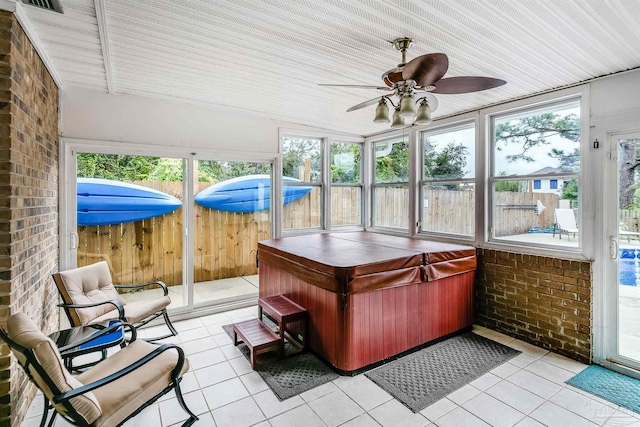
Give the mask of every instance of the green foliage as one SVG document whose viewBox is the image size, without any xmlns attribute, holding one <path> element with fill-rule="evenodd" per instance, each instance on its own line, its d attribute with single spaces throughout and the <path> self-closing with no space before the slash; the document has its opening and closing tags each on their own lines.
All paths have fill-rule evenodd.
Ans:
<svg viewBox="0 0 640 427">
<path fill-rule="evenodd" d="M 500 181 L 495 183 L 495 192 L 525 192 L 527 189 L 527 181 Z"/>
<path fill-rule="evenodd" d="M 408 140 L 396 142 L 392 145 L 391 152 L 386 156 L 376 158 L 376 162 L 375 181 L 379 183 L 400 182 L 408 181 L 409 175 L 409 157 Z"/>
<path fill-rule="evenodd" d="M 149 175 L 148 180 L 152 182 L 178 182 L 182 181 L 183 171 L 183 160 L 175 158 L 160 158 L 154 168 Z"/>
<path fill-rule="evenodd" d="M 362 144 L 342 143 L 332 143 L 330 148 L 331 182 L 336 183 L 361 183 L 361 172 L 362 148 Z"/>
<path fill-rule="evenodd" d="M 549 137 L 558 136 L 574 142 L 580 141 L 580 118 L 575 114 L 562 115 L 554 113 L 546 113 L 538 115 L 530 116 L 497 124 L 495 130 L 495 135 L 496 149 L 499 151 L 509 144 L 519 144 L 522 148 L 519 153 L 506 156 L 508 161 L 525 160 L 523 161 L 532 162 L 536 159 L 528 155 L 530 149 L 537 146 L 550 144 Z M 575 153 L 566 154 L 561 150 L 552 150 L 551 157 L 574 156 Z"/>
<path fill-rule="evenodd" d="M 284 137 L 282 142 L 283 150 L 283 176 L 296 178 L 305 181 L 304 173 L 300 174 L 302 168 L 303 172 L 306 168 L 305 161 L 309 160 L 309 176 L 310 182 L 317 182 L 321 179 L 320 174 L 320 145 L 321 141 L 318 139 L 313 139 L 297 137 Z"/>
<path fill-rule="evenodd" d="M 578 199 L 578 184 L 577 179 L 572 179 L 569 181 L 564 183 L 562 190 L 561 198 L 564 199 L 574 200 L 577 201 Z"/>
<path fill-rule="evenodd" d="M 148 180 L 150 174 L 160 161 L 159 157 L 132 156 L 124 155 L 92 154 L 90 153 L 79 153 L 77 156 L 77 177 L 89 177 L 102 178 L 123 181 Z"/>
<path fill-rule="evenodd" d="M 122 181 L 178 182 L 183 180 L 183 159 L 177 158 L 166 158 L 143 156 L 112 155 L 85 153 L 79 153 L 77 157 L 77 177 L 101 178 Z M 215 183 L 236 177 L 257 174 L 271 174 L 271 165 L 262 163 L 233 162 L 213 161 L 198 161 L 198 181 Z"/>
<path fill-rule="evenodd" d="M 428 138 L 425 142 L 424 162 L 425 178 L 449 179 L 462 178 L 468 173 L 465 170 L 467 163 L 467 157 L 469 153 L 468 148 L 461 143 L 457 144 L 453 141 L 448 144 L 439 151 L 434 149 L 434 145 Z"/>
</svg>

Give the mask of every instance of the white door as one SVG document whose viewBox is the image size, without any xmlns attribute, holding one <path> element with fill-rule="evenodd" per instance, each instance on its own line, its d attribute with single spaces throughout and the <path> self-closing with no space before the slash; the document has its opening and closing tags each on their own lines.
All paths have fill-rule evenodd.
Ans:
<svg viewBox="0 0 640 427">
<path fill-rule="evenodd" d="M 607 359 L 613 362 L 634 368 L 640 368 L 640 132 L 611 135 L 609 143 L 608 188 L 612 191 L 607 191 L 605 196 L 606 216 L 609 244 L 609 255 L 605 270 L 604 285 L 606 300 L 606 318 L 605 322 Z"/>
</svg>

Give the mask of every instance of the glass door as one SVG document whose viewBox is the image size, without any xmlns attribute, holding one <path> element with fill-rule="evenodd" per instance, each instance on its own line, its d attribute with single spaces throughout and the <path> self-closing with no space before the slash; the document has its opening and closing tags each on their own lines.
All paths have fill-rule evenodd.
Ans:
<svg viewBox="0 0 640 427">
<path fill-rule="evenodd" d="M 608 224 L 610 231 L 610 254 L 609 273 L 605 278 L 605 288 L 611 302 L 609 321 L 612 333 L 609 339 L 610 357 L 615 362 L 636 368 L 640 368 L 640 159 L 640 133 L 634 134 L 616 135 L 611 138 L 611 177 L 615 176 L 616 191 L 611 191 L 607 205 L 610 206 Z"/>
<path fill-rule="evenodd" d="M 193 233 L 194 245 L 193 270 L 194 292 L 194 305 L 223 304 L 258 296 L 257 242 L 271 237 L 271 186 L 272 170 L 271 163 L 249 162 L 211 161 L 197 160 L 195 165 L 197 180 L 194 185 Z"/>
<path fill-rule="evenodd" d="M 143 284 L 161 280 L 168 286 L 171 302 L 170 309 L 188 306 L 188 295 L 184 272 L 184 187 L 185 159 L 176 158 L 112 154 L 76 153 L 76 224 L 75 233 L 77 237 L 76 263 L 78 267 L 103 261 L 108 264 L 114 284 Z M 160 295 L 163 291 L 157 287 L 151 287 L 121 292 L 121 296 L 128 302 L 142 300 Z"/>
</svg>

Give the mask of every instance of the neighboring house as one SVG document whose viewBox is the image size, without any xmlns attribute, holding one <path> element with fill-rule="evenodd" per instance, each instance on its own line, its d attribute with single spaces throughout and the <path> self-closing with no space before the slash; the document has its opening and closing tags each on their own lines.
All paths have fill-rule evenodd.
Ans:
<svg viewBox="0 0 640 427">
<path fill-rule="evenodd" d="M 555 176 L 548 179 L 536 179 L 529 181 L 529 192 L 554 193 L 561 197 L 563 187 L 566 182 L 569 182 Z M 542 175 L 563 172 L 558 168 L 546 167 L 532 173 L 532 175 Z"/>
</svg>

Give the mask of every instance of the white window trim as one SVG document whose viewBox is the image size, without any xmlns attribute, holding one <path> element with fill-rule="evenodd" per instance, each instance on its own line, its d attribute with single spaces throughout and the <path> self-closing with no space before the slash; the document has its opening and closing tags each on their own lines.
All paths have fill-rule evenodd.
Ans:
<svg viewBox="0 0 640 427">
<path fill-rule="evenodd" d="M 415 156 L 417 165 L 417 207 L 418 211 L 417 216 L 417 221 L 422 221 L 423 203 L 423 199 L 421 196 L 423 184 L 433 183 L 461 183 L 474 182 L 474 196 L 476 212 L 476 216 L 473 235 L 465 235 L 461 234 L 430 231 L 421 231 L 416 222 L 415 232 L 415 236 L 425 238 L 446 238 L 464 242 L 467 244 L 476 242 L 478 216 L 477 212 L 482 212 L 477 204 L 478 186 L 477 179 L 478 175 L 482 175 L 482 169 L 478 169 L 478 113 L 473 112 L 438 121 L 434 124 L 416 129 L 417 145 L 417 152 Z M 423 133 L 430 132 L 444 131 L 473 124 L 475 132 L 475 153 L 474 157 L 475 167 L 475 176 L 470 178 L 424 180 L 423 175 Z"/>
<path fill-rule="evenodd" d="M 580 188 L 594 188 L 587 186 L 595 184 L 589 181 L 584 171 L 589 166 L 592 152 L 589 142 L 589 113 L 590 109 L 588 84 L 516 101 L 485 109 L 479 110 L 480 120 L 484 126 L 484 145 L 482 149 L 486 158 L 483 183 L 485 206 L 484 226 L 482 228 L 482 235 L 477 236 L 476 243 L 478 247 L 501 250 L 529 253 L 536 255 L 553 256 L 582 260 L 593 259 L 593 233 L 580 233 L 579 247 L 575 248 L 550 245 L 540 245 L 520 243 L 516 244 L 497 239 L 492 239 L 488 229 L 491 225 L 492 199 L 492 188 L 490 184 L 490 175 L 493 168 L 493 141 L 491 133 L 491 121 L 492 117 L 518 111 L 525 111 L 570 100 L 576 98 L 580 100 L 581 131 L 580 144 L 580 158 L 581 168 L 579 174 L 560 174 L 556 176 L 577 176 L 580 183 Z M 593 230 L 594 226 L 593 195 L 585 191 L 579 191 L 578 200 L 578 222 L 584 230 Z"/>
<path fill-rule="evenodd" d="M 365 229 L 386 234 L 395 235 L 405 237 L 413 237 L 415 233 L 416 216 L 417 212 L 416 201 L 417 198 L 415 192 L 418 186 L 412 185 L 417 176 L 415 159 L 416 145 L 416 133 L 412 128 L 407 131 L 406 128 L 391 131 L 383 134 L 379 134 L 366 139 L 365 150 L 368 154 L 368 171 L 367 175 L 368 187 L 367 193 L 368 197 L 367 204 L 368 209 L 367 216 L 364 222 Z M 408 228 L 406 229 L 396 227 L 382 226 L 373 224 L 373 202 L 374 198 L 373 193 L 375 187 L 380 186 L 385 184 L 392 186 L 398 186 L 405 185 L 408 187 L 409 201 L 409 209 Z M 391 183 L 381 183 L 376 186 L 375 179 L 375 158 L 373 154 L 376 143 L 391 140 L 400 140 L 407 137 L 409 144 L 409 174 L 408 181 L 395 182 Z"/>
<path fill-rule="evenodd" d="M 365 153 L 365 138 L 331 132 L 321 132 L 292 129 L 280 128 L 278 136 L 278 156 L 277 161 L 274 165 L 274 180 L 272 197 L 276 197 L 273 204 L 276 226 L 273 234 L 274 238 L 308 234 L 326 233 L 337 230 L 342 231 L 364 231 L 364 221 L 365 209 L 364 201 L 367 188 L 365 181 L 366 172 Z M 320 184 L 314 183 L 315 186 L 320 186 L 322 194 L 321 203 L 321 222 L 320 227 L 314 227 L 294 229 L 284 229 L 282 222 L 283 218 L 283 201 L 282 194 L 283 188 L 282 181 L 283 177 L 282 168 L 283 147 L 282 142 L 284 137 L 295 137 L 315 139 L 321 140 L 321 179 Z M 330 164 L 330 146 L 332 142 L 356 143 L 362 144 L 363 150 L 361 172 L 363 194 L 361 198 L 361 225 L 352 225 L 331 227 L 331 187 Z"/>
</svg>

